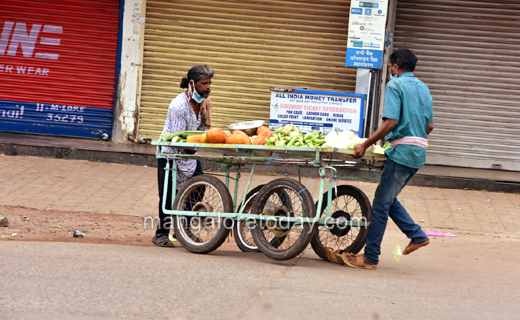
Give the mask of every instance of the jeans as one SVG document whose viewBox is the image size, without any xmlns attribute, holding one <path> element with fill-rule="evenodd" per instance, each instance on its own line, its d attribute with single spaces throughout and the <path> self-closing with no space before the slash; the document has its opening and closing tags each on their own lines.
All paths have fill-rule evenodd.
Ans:
<svg viewBox="0 0 520 320">
<path fill-rule="evenodd" d="M 387 225 L 388 217 L 392 219 L 404 234 L 414 243 L 419 244 L 428 241 L 429 239 L 418 224 L 416 224 L 405 209 L 397 199 L 398 195 L 405 186 L 418 170 L 404 166 L 387 159 L 385 164 L 380 183 L 376 190 L 375 197 L 373 203 L 371 220 L 368 229 L 367 240 L 364 254 L 364 258 L 368 263 L 378 265 L 382 239 Z"/>
<path fill-rule="evenodd" d="M 173 221 L 172 216 L 164 213 L 162 209 L 163 197 L 165 174 L 165 168 L 167 163 L 167 159 L 158 159 L 158 170 L 157 174 L 158 180 L 159 202 L 159 219 L 156 232 L 156 236 L 164 235 L 168 235 L 171 228 L 173 228 Z M 165 208 L 170 211 L 172 202 L 171 195 L 171 190 L 173 186 L 172 172 L 169 172 L 168 187 L 167 198 Z M 197 165 L 193 176 L 199 175 L 203 174 L 203 171 L 201 161 L 197 160 Z M 187 202 L 187 211 L 191 211 L 191 207 L 193 206 L 192 201 L 190 196 Z M 170 168 L 172 168 L 172 160 L 170 160 Z M 197 201 L 197 199 L 193 199 L 193 203 Z M 198 193 L 203 194 L 204 190 Z M 178 195 L 178 189 L 177 192 Z"/>
</svg>

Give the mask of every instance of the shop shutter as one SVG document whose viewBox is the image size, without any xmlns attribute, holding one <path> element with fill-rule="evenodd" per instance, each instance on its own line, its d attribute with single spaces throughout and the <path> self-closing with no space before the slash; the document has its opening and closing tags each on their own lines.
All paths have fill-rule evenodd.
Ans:
<svg viewBox="0 0 520 320">
<path fill-rule="evenodd" d="M 119 29 L 119 0 L 85 0 L 59 1 L 7 0 L 0 3 L 0 100 L 0 131 L 22 132 L 96 138 L 104 134 L 111 136 L 116 73 L 116 67 Z"/>
<path fill-rule="evenodd" d="M 488 168 L 497 168 L 520 171 L 520 111 L 520 77 L 518 73 L 520 69 L 520 2 L 500 0 L 496 1 L 460 1 L 398 0 L 397 7 L 394 48 L 408 48 L 414 51 L 419 59 L 415 75 L 429 86 L 434 100 L 435 129 L 429 138 L 428 163 L 433 164 Z"/>
<path fill-rule="evenodd" d="M 213 80 L 211 97 L 214 107 L 212 125 L 226 129 L 229 123 L 251 120 L 265 120 L 268 124 L 271 94 L 270 87 L 294 87 L 328 91 L 355 92 L 356 68 L 344 68 L 348 33 L 349 1 L 276 1 L 272 0 L 256 1 L 226 1 L 204 0 L 167 1 L 147 0 L 146 5 L 146 16 L 141 96 L 139 110 L 139 137 L 157 138 L 163 128 L 169 103 L 177 95 L 184 91 L 179 88 L 181 79 L 193 65 L 206 64 L 214 69 L 216 74 Z"/>
</svg>

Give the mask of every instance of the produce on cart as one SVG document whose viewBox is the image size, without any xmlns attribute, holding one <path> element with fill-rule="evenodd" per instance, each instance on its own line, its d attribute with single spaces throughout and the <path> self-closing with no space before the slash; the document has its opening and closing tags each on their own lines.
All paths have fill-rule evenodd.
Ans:
<svg viewBox="0 0 520 320">
<path fill-rule="evenodd" d="M 192 136 L 193 135 L 201 135 L 207 133 L 204 131 L 181 131 L 183 132 L 164 133 L 160 135 L 159 141 L 169 141 L 174 143 L 177 142 L 187 142 L 188 137 Z"/>
<path fill-rule="evenodd" d="M 358 137 L 351 131 L 338 132 L 334 131 L 324 135 L 317 130 L 310 131 L 305 134 L 293 125 L 289 124 L 279 129 L 272 131 L 261 124 L 258 128 L 236 129 L 232 124 L 229 129 L 233 129 L 229 134 L 219 128 L 213 128 L 206 132 L 194 131 L 189 131 L 166 134 L 161 135 L 160 141 L 164 141 L 194 143 L 260 145 L 280 147 L 314 147 L 331 148 L 353 150 L 356 145 L 363 143 L 367 139 Z M 383 155 L 385 150 L 392 146 L 388 143 L 382 147 L 378 145 L 373 145 L 367 148 L 367 153 Z M 250 121 L 258 125 L 259 121 Z"/>
<path fill-rule="evenodd" d="M 335 167 L 354 168 L 377 168 L 384 160 L 384 148 L 372 145 L 361 160 L 352 159 L 353 147 L 365 141 L 350 132 L 331 132 L 325 135 L 316 130 L 304 133 L 291 124 L 271 132 L 262 121 L 251 121 L 228 126 L 229 131 L 213 128 L 206 132 L 191 131 L 165 135 L 153 145 L 193 149 L 201 154 L 162 154 L 159 147 L 157 156 L 179 159 L 196 159 L 219 162 L 226 167 L 225 183 L 209 174 L 192 178 L 176 193 L 175 184 L 169 191 L 175 199 L 171 210 L 162 209 L 174 216 L 175 233 L 179 242 L 188 250 L 197 253 L 207 253 L 219 247 L 232 229 L 238 246 L 243 251 L 261 251 L 272 259 L 284 260 L 296 257 L 311 243 L 313 250 L 326 261 L 325 246 L 337 250 L 356 253 L 364 246 L 371 211 L 370 201 L 360 189 L 347 185 L 336 186 L 337 177 Z M 262 165 L 291 165 L 300 168 L 320 168 L 320 197 L 314 201 L 307 187 L 297 180 L 288 178 L 277 179 L 248 191 L 257 164 Z M 245 165 L 252 165 L 247 186 L 242 198 L 238 200 L 238 182 L 241 176 L 241 167 Z M 234 195 L 230 193 L 230 169 L 233 165 L 237 167 Z M 167 174 L 177 175 L 175 160 L 172 167 L 166 166 Z"/>
</svg>

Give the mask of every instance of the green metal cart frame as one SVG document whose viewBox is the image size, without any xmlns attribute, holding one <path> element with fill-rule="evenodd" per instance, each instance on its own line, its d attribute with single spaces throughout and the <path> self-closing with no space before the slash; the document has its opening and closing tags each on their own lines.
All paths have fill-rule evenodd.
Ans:
<svg viewBox="0 0 520 320">
<path fill-rule="evenodd" d="M 248 183 L 241 202 L 243 205 L 245 200 L 257 165 L 298 166 L 298 179 L 301 183 L 300 168 L 318 168 L 320 179 L 319 195 L 323 195 L 325 188 L 325 180 L 328 180 L 327 216 L 323 219 L 319 213 L 313 218 L 291 217 L 270 217 L 278 221 L 288 223 L 294 222 L 313 223 L 321 226 L 333 223 L 348 223 L 353 227 L 367 227 L 369 222 L 355 221 L 335 221 L 331 217 L 331 205 L 332 191 L 335 186 L 336 174 L 336 167 L 351 169 L 366 168 L 380 170 L 386 159 L 384 155 L 368 153 L 360 159 L 353 159 L 353 150 L 334 148 L 304 147 L 284 147 L 249 145 L 219 144 L 176 143 L 161 141 L 153 141 L 152 145 L 157 146 L 156 157 L 170 160 L 191 159 L 221 163 L 226 168 L 225 177 L 225 184 L 229 191 L 230 183 L 231 167 L 237 167 L 233 197 L 233 212 L 205 212 L 170 210 L 166 209 L 166 200 L 162 204 L 162 209 L 165 214 L 193 217 L 207 217 L 232 218 L 236 220 L 257 219 L 262 219 L 262 215 L 236 212 L 238 196 L 238 186 L 241 175 L 241 167 L 245 165 L 252 165 Z M 172 193 L 172 209 L 176 193 L 177 162 L 172 160 L 173 166 L 167 160 L 163 199 L 167 199 L 168 192 Z M 198 152 L 198 154 L 179 154 L 163 153 L 161 148 L 168 147 L 187 149 Z M 317 202 L 316 212 L 322 213 L 323 200 L 321 196 Z M 168 181 L 170 172 L 172 175 L 173 187 L 168 191 Z"/>
</svg>

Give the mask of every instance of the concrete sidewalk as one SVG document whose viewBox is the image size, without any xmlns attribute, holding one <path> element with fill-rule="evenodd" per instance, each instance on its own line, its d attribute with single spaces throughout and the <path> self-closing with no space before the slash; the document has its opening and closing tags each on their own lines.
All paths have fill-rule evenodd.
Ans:
<svg viewBox="0 0 520 320">
<path fill-rule="evenodd" d="M 98 161 L 110 163 L 125 163 L 142 166 L 154 167 L 158 164 L 155 155 L 156 147 L 146 144 L 121 144 L 98 140 L 20 134 L 2 133 L 0 135 L 0 153 L 7 155 L 22 155 L 81 160 Z M 512 193 L 520 193 L 520 172 L 507 171 L 488 169 L 480 169 L 430 165 L 425 165 L 408 184 L 412 185 L 443 188 L 500 191 Z M 363 170 L 344 172 L 339 171 L 339 176 L 345 175 L 374 180 L 378 180 L 380 175 L 378 171 L 367 171 Z M 221 165 L 207 161 L 203 166 L 215 170 Z M 280 167 L 275 167 L 270 170 L 279 174 L 283 174 L 285 169 Z M 296 169 L 289 166 L 286 170 L 291 174 L 296 174 Z"/>
<path fill-rule="evenodd" d="M 61 210 L 85 212 L 109 213 L 147 217 L 157 215 L 158 202 L 156 168 L 126 164 L 121 164 L 24 156 L 6 156 L 0 156 L 0 206 L 16 206 L 44 210 Z M 453 229 L 455 233 L 469 232 L 486 235 L 491 234 L 514 238 L 520 238 L 520 195 L 508 193 L 434 188 L 413 186 L 407 186 L 398 198 L 416 221 L 422 225 L 424 229 L 437 230 Z M 339 184 L 351 184 L 363 190 L 372 201 L 377 184 L 352 180 L 346 181 L 342 180 Z M 268 175 L 264 168 L 259 168 L 249 189 L 283 176 Z M 315 200 L 319 198 L 319 179 L 311 178 L 302 171 L 302 183 L 309 188 Z M 238 193 L 240 200 L 246 187 L 248 174 L 243 171 Z M 232 179 L 230 188 L 233 195 L 234 183 Z"/>
</svg>

